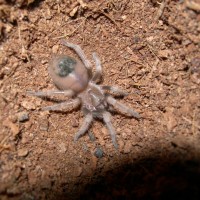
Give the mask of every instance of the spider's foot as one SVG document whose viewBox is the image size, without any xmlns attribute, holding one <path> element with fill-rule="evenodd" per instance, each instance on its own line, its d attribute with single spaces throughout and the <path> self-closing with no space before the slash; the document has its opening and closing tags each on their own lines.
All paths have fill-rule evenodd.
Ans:
<svg viewBox="0 0 200 200">
<path fill-rule="evenodd" d="M 76 134 L 74 137 L 74 142 L 77 142 L 80 137 L 80 135 Z"/>
<path fill-rule="evenodd" d="M 38 91 L 39 92 L 31 91 L 27 91 L 27 93 L 26 91 L 27 95 L 34 96 L 41 96 L 43 93 L 44 92 Z"/>
<path fill-rule="evenodd" d="M 112 141 L 115 148 L 116 149 L 120 148 L 119 147 L 116 141 Z"/>
<path fill-rule="evenodd" d="M 134 117 L 138 119 L 142 118 L 140 117 L 142 116 L 138 115 L 140 114 L 135 111 L 131 109 L 130 110 L 130 114 Z"/>
</svg>

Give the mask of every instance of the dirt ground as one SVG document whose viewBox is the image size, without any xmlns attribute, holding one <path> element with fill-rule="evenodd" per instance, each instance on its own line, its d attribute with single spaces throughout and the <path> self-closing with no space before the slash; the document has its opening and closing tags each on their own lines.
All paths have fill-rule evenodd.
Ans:
<svg viewBox="0 0 200 200">
<path fill-rule="evenodd" d="M 0 0 L 0 158 L 0 200 L 11 199 L 29 200 L 46 199 L 50 200 L 59 199 L 196 199 L 200 199 L 200 25 L 200 5 L 198 0 L 189 1 L 179 0 L 142 0 L 48 0 L 44 1 L 34 0 Z M 112 121 L 117 133 L 118 150 L 115 149 L 105 125 L 100 121 L 95 121 L 87 134 L 74 143 L 73 138 L 83 120 L 83 115 L 80 109 L 68 113 L 40 111 L 42 107 L 53 104 L 53 102 L 27 95 L 27 91 L 49 90 L 55 87 L 47 72 L 48 63 L 53 54 L 66 54 L 76 57 L 74 52 L 60 44 L 61 38 L 81 46 L 90 60 L 92 60 L 92 52 L 97 52 L 102 62 L 104 76 L 101 84 L 110 85 L 117 85 L 128 91 L 131 95 L 119 100 L 137 111 L 142 117 L 139 121 L 116 113 L 112 113 Z"/>
</svg>

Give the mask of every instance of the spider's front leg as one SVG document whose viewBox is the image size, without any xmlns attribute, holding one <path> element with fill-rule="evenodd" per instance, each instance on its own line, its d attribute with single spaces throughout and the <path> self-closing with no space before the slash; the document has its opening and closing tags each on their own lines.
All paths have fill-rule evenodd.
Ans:
<svg viewBox="0 0 200 200">
<path fill-rule="evenodd" d="M 140 116 L 137 112 L 121 103 L 117 101 L 117 100 L 110 96 L 107 96 L 106 101 L 107 99 L 108 104 L 112 105 L 115 109 L 121 113 L 131 117 L 134 117 L 138 119 L 140 118 Z"/>
<path fill-rule="evenodd" d="M 62 44 L 68 47 L 73 49 L 78 55 L 81 59 L 85 66 L 88 70 L 91 70 L 91 65 L 90 61 L 86 58 L 86 56 L 80 46 L 72 43 L 70 43 L 65 40 L 61 40 L 61 44 Z"/>
<path fill-rule="evenodd" d="M 95 52 L 91 55 L 93 55 L 93 58 L 95 62 L 96 68 L 96 70 L 91 80 L 92 81 L 96 83 L 97 83 L 101 80 L 102 76 L 102 69 L 100 60 L 96 53 Z"/>
</svg>

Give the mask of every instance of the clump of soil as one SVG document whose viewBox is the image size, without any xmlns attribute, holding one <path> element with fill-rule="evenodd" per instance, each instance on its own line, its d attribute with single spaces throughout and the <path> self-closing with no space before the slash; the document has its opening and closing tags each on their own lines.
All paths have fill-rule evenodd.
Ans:
<svg viewBox="0 0 200 200">
<path fill-rule="evenodd" d="M 200 163 L 200 114 L 200 28 L 199 1 L 154 1 L 120 0 L 99 1 L 95 0 L 43 1 L 15 1 L 1 1 L 0 6 L 0 137 L 0 199 L 101 199 L 196 199 L 200 199 Z M 83 115 L 79 109 L 69 113 L 61 112 L 41 112 L 42 107 L 54 104 L 47 99 L 41 99 L 27 95 L 27 91 L 50 90 L 55 87 L 47 72 L 48 62 L 54 54 L 66 54 L 72 56 L 76 56 L 72 51 L 60 45 L 61 38 L 81 46 L 90 60 L 92 52 L 96 52 L 102 61 L 103 71 L 103 84 L 108 85 L 116 85 L 128 91 L 129 95 L 120 101 L 133 108 L 143 117 L 140 121 L 113 113 L 112 121 L 117 133 L 118 150 L 115 149 L 105 125 L 100 121 L 95 121 L 87 134 L 74 143 L 72 139 L 82 123 Z"/>
</svg>

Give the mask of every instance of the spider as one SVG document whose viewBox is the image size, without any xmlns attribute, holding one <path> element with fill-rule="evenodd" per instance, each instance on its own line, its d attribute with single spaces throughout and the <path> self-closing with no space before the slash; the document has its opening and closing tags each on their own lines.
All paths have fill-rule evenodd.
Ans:
<svg viewBox="0 0 200 200">
<path fill-rule="evenodd" d="M 76 108 L 81 105 L 82 110 L 85 116 L 82 125 L 77 133 L 75 134 L 74 141 L 76 141 L 87 132 L 91 124 L 95 118 L 103 120 L 107 127 L 111 137 L 114 147 L 118 149 L 118 145 L 116 139 L 116 133 L 114 128 L 111 122 L 111 113 L 107 110 L 112 110 L 113 108 L 120 113 L 137 119 L 141 118 L 137 112 L 121 103 L 111 96 L 112 95 L 116 97 L 123 97 L 127 95 L 127 92 L 124 91 L 116 86 L 108 86 L 96 85 L 101 81 L 102 75 L 102 69 L 100 60 L 96 53 L 93 53 L 92 55 L 96 65 L 96 71 L 92 75 L 92 69 L 90 61 L 86 57 L 83 51 L 80 46 L 63 40 L 60 43 L 74 50 L 79 57 L 80 57 L 81 61 L 75 59 L 71 57 L 64 55 L 56 55 L 49 63 L 48 71 L 54 83 L 59 90 L 49 91 L 39 91 L 35 92 L 31 91 L 27 92 L 31 95 L 39 97 L 50 97 L 53 95 L 58 95 L 60 94 L 72 99 L 50 106 L 45 107 L 41 110 L 56 111 L 60 111 L 64 109 L 70 111 Z"/>
</svg>

